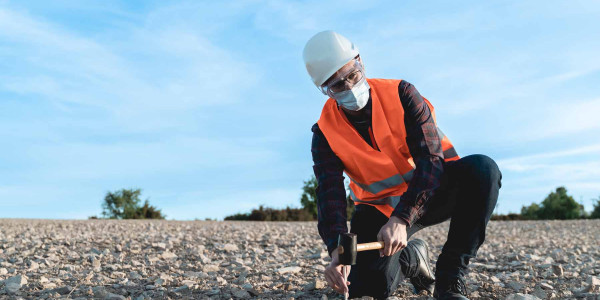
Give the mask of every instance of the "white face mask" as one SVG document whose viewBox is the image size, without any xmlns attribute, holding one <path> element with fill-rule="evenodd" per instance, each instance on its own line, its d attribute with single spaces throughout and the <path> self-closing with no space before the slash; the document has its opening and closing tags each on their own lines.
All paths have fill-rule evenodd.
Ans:
<svg viewBox="0 0 600 300">
<path fill-rule="evenodd" d="M 352 89 L 333 94 L 333 98 L 335 99 L 338 104 L 349 110 L 356 111 L 360 110 L 365 107 L 368 102 L 369 96 L 369 90 L 370 88 L 365 78 L 363 78 L 360 82 L 355 85 Z"/>
</svg>

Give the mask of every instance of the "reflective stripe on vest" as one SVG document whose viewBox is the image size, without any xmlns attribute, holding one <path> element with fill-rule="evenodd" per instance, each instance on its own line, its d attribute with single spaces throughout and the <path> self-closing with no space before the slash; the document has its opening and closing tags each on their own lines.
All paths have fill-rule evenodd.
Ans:
<svg viewBox="0 0 600 300">
<path fill-rule="evenodd" d="M 379 199 L 367 201 L 362 200 L 357 197 L 356 196 L 352 190 L 350 188 L 350 196 L 352 200 L 356 203 L 361 203 L 373 205 L 388 205 L 392 207 L 392 208 L 396 206 L 400 201 L 401 196 L 390 196 Z"/>
<path fill-rule="evenodd" d="M 402 175 L 398 174 L 394 175 L 390 177 L 367 185 L 367 184 L 360 183 L 356 181 L 350 177 L 350 180 L 363 189 L 373 194 L 377 194 L 382 191 L 402 184 L 403 183 L 409 183 L 413 176 L 414 169 Z"/>
</svg>

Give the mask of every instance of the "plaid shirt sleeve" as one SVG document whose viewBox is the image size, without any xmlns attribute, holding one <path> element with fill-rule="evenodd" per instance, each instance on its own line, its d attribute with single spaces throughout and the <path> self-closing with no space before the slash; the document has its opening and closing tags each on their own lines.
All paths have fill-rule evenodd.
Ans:
<svg viewBox="0 0 600 300">
<path fill-rule="evenodd" d="M 401 81 L 398 88 L 400 97 L 405 113 L 405 125 L 407 133 L 407 145 L 416 165 L 413 177 L 410 182 L 407 191 L 402 195 L 399 203 L 395 208 L 392 215 L 398 217 L 406 222 L 410 226 L 423 215 L 423 205 L 432 197 L 436 188 L 439 187 L 441 176 L 443 172 L 443 155 L 441 141 L 438 135 L 437 128 L 429 108 L 416 88 L 411 84 L 405 81 Z"/>
<path fill-rule="evenodd" d="M 342 162 L 333 151 L 317 124 L 314 124 L 312 128 L 313 136 L 311 150 L 314 164 L 313 169 L 318 185 L 316 192 L 317 196 L 318 222 L 318 230 L 321 237 L 327 247 L 329 254 L 337 247 L 337 239 L 339 234 L 348 232 L 346 212 L 346 194 L 343 173 L 344 167 Z"/>
</svg>

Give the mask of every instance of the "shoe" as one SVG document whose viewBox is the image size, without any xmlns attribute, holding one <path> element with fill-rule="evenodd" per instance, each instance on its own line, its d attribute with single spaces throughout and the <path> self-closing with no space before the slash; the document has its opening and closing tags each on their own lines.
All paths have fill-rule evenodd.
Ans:
<svg viewBox="0 0 600 300">
<path fill-rule="evenodd" d="M 439 300 L 468 300 L 467 295 L 467 290 L 462 276 L 442 276 L 438 275 L 437 280 L 435 284 L 435 288 L 434 297 Z"/>
<path fill-rule="evenodd" d="M 415 294 L 419 294 L 422 291 L 427 291 L 429 295 L 433 294 L 435 285 L 435 276 L 429 262 L 429 251 L 427 243 L 420 239 L 413 239 L 408 242 L 406 249 L 408 251 L 403 251 L 400 258 L 402 264 L 406 266 L 405 272 L 405 277 L 409 278 L 414 288 Z"/>
</svg>

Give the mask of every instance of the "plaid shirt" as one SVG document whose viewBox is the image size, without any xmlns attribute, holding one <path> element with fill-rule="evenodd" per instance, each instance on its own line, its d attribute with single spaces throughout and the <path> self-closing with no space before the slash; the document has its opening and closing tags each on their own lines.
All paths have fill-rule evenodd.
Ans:
<svg viewBox="0 0 600 300">
<path fill-rule="evenodd" d="M 399 203 L 391 214 L 403 220 L 410 226 L 423 214 L 423 206 L 433 195 L 435 189 L 439 186 L 444 164 L 441 143 L 434 120 L 426 103 L 413 85 L 405 81 L 401 81 L 398 88 L 401 103 L 404 109 L 404 119 L 407 136 L 406 141 L 407 145 L 416 165 L 413 177 L 409 183 L 407 191 L 402 195 Z M 318 182 L 317 192 L 318 212 L 318 230 L 330 253 L 337 247 L 337 236 L 343 232 L 348 232 L 346 212 L 346 194 L 343 174 L 344 166 L 341 160 L 335 155 L 318 125 L 314 124 L 312 128 L 313 136 L 311 150 L 314 164 L 313 169 Z M 367 143 L 373 146 L 369 131 L 371 124 L 371 98 L 362 110 L 362 114 L 358 116 L 346 115 L 350 122 Z"/>
</svg>

